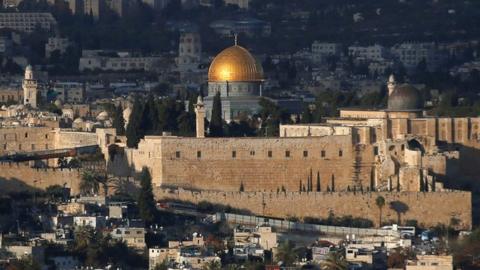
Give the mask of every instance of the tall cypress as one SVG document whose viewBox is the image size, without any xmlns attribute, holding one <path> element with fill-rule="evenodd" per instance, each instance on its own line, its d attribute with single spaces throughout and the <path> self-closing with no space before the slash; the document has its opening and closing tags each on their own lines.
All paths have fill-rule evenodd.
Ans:
<svg viewBox="0 0 480 270">
<path fill-rule="evenodd" d="M 139 97 L 135 97 L 135 100 L 133 105 L 132 112 L 129 119 L 128 125 L 126 131 L 127 142 L 127 146 L 131 148 L 135 148 L 137 147 L 141 137 L 141 132 L 139 132 L 139 127 L 142 116 L 143 107 Z"/>
<path fill-rule="evenodd" d="M 316 191 L 319 192 L 321 191 L 321 187 L 320 176 L 319 172 L 317 170 L 317 182 Z"/>
<path fill-rule="evenodd" d="M 223 135 L 223 128 L 222 109 L 220 93 L 218 91 L 213 99 L 212 114 L 209 129 L 210 136 L 215 137 L 222 137 Z"/>
<path fill-rule="evenodd" d="M 152 222 L 155 218 L 156 210 L 154 198 L 150 172 L 146 167 L 143 167 L 140 177 L 140 190 L 137 202 L 139 210 L 140 217 L 148 224 Z"/>
<path fill-rule="evenodd" d="M 157 133 L 158 131 L 159 122 L 159 118 L 154 97 L 150 94 L 147 98 L 142 114 L 139 128 L 142 133 L 146 135 L 152 135 Z"/>
<path fill-rule="evenodd" d="M 112 122 L 113 126 L 116 130 L 117 135 L 124 135 L 125 133 L 125 122 L 123 116 L 123 109 L 121 105 L 121 104 L 116 107 L 113 123 Z"/>
</svg>

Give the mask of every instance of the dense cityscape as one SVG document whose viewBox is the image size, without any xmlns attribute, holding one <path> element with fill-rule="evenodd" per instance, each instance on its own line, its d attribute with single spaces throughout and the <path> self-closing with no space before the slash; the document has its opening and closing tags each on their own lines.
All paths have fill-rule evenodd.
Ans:
<svg viewBox="0 0 480 270">
<path fill-rule="evenodd" d="M 130 270 L 218 270 L 222 269 L 275 270 L 311 269 L 334 270 L 480 270 L 480 1 L 431 0 L 427 1 L 395 0 L 0 0 L 0 269 L 13 270 Z"/>
</svg>

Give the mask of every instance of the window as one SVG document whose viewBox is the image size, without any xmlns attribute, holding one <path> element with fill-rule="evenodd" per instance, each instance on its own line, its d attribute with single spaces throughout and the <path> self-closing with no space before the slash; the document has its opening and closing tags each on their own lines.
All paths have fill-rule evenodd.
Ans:
<svg viewBox="0 0 480 270">
<path fill-rule="evenodd" d="M 232 158 L 236 158 L 236 151 L 232 151 Z"/>
<path fill-rule="evenodd" d="M 250 151 L 250 155 L 253 156 L 255 155 L 255 151 Z"/>
<path fill-rule="evenodd" d="M 197 151 L 197 158 L 201 158 L 202 154 L 201 151 Z"/>
<path fill-rule="evenodd" d="M 22 146 L 23 145 L 19 144 L 19 150 L 22 150 Z"/>
<path fill-rule="evenodd" d="M 341 150 L 340 149 L 338 154 L 340 158 L 341 157 L 343 156 L 343 151 Z"/>
<path fill-rule="evenodd" d="M 272 152 L 270 149 L 268 152 L 268 157 L 271 158 L 272 156 Z"/>
<path fill-rule="evenodd" d="M 28 133 L 25 133 L 25 138 L 28 138 Z"/>
<path fill-rule="evenodd" d="M 7 148 L 7 144 L 4 144 L 3 147 L 4 150 L 8 149 Z"/>
<path fill-rule="evenodd" d="M 48 134 L 45 134 L 45 139 L 48 139 Z"/>
<path fill-rule="evenodd" d="M 31 144 L 31 150 L 35 150 L 35 144 Z"/>
<path fill-rule="evenodd" d="M 308 151 L 304 150 L 303 153 L 303 157 L 308 157 Z"/>
<path fill-rule="evenodd" d="M 325 157 L 326 155 L 326 151 L 325 150 L 321 150 L 321 157 Z"/>
<path fill-rule="evenodd" d="M 286 151 L 285 152 L 285 157 L 288 157 L 286 158 L 290 157 L 290 151 L 288 150 Z"/>
<path fill-rule="evenodd" d="M 378 148 L 376 145 L 373 149 L 374 155 L 378 155 Z"/>
<path fill-rule="evenodd" d="M 176 158 L 180 158 L 181 156 L 181 155 L 180 151 L 176 151 L 176 155 L 175 153 L 176 157 Z"/>
</svg>

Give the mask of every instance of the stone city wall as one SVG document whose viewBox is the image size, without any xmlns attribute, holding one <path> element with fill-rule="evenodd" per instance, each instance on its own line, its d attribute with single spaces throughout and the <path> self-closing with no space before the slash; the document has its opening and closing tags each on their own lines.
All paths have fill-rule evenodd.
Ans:
<svg viewBox="0 0 480 270">
<path fill-rule="evenodd" d="M 26 163 L 0 163 L 0 193 L 5 192 L 16 192 L 24 190 L 41 189 L 46 189 L 48 186 L 55 185 L 65 186 L 71 188 L 71 194 L 75 195 L 79 193 L 79 185 L 81 177 L 81 169 L 74 169 L 32 168 Z"/>
<path fill-rule="evenodd" d="M 379 196 L 383 196 L 386 202 L 382 212 L 382 222 L 397 222 L 397 212 L 389 207 L 392 201 L 400 213 L 401 224 L 408 220 L 417 220 L 420 225 L 426 227 L 434 226 L 440 223 L 449 225 L 453 217 L 460 221 L 458 229 L 470 230 L 472 225 L 472 204 L 470 192 L 370 192 L 365 193 L 341 192 L 312 192 L 308 193 L 288 192 L 271 193 L 253 192 L 226 192 L 204 191 L 199 192 L 183 190 L 172 190 L 156 188 L 155 193 L 156 199 L 173 199 L 191 202 L 196 204 L 203 201 L 230 206 L 234 208 L 248 210 L 253 214 L 279 218 L 294 217 L 301 218 L 308 217 L 327 218 L 331 211 L 337 217 L 350 215 L 359 218 L 366 218 L 372 221 L 378 226 L 379 216 L 379 209 L 374 201 Z"/>
<path fill-rule="evenodd" d="M 275 191 L 284 188 L 288 191 L 299 191 L 300 187 L 308 189 L 308 178 L 312 178 L 311 190 L 316 190 L 319 175 L 321 190 L 326 191 L 327 189 L 344 190 L 360 182 L 366 188 L 370 185 L 371 169 L 373 158 L 373 150 L 365 146 L 358 149 L 353 149 L 351 136 L 327 136 L 325 137 L 293 138 L 204 138 L 148 137 L 140 142 L 138 150 L 127 149 L 125 155 L 128 165 L 117 164 L 109 169 L 115 172 L 115 167 L 132 168 L 138 172 L 144 165 L 150 169 L 152 176 L 152 181 L 156 186 L 173 187 L 181 187 L 190 189 L 239 191 L 241 186 L 246 191 Z"/>
</svg>

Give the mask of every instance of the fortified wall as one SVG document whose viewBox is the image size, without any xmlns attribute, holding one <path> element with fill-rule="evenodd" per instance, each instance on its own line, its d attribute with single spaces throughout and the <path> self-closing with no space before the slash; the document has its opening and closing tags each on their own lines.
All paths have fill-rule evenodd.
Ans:
<svg viewBox="0 0 480 270">
<path fill-rule="evenodd" d="M 157 186 L 207 190 L 239 191 L 242 187 L 243 191 L 271 191 L 284 190 L 288 191 L 311 190 L 345 190 L 350 187 L 363 185 L 364 190 L 369 187 L 373 158 L 373 150 L 369 147 L 365 146 L 361 149 L 354 148 L 351 135 L 338 135 L 334 136 L 299 138 L 194 138 L 159 136 L 148 136 L 140 142 L 138 149 L 126 149 L 122 158 L 116 156 L 114 164 L 109 163 L 109 170 L 116 173 L 120 172 L 124 168 L 129 168 L 138 172 L 146 165 L 151 171 L 153 185 Z"/>
<path fill-rule="evenodd" d="M 280 218 L 294 217 L 301 218 L 308 217 L 327 218 L 330 212 L 339 217 L 349 215 L 360 218 L 366 218 L 372 221 L 378 226 L 379 216 L 379 210 L 375 201 L 378 196 L 383 196 L 386 202 L 382 212 L 382 222 L 397 221 L 398 213 L 402 224 L 407 220 L 417 220 L 418 224 L 425 227 L 435 226 L 440 223 L 450 225 L 452 218 L 459 219 L 457 229 L 470 230 L 472 225 L 471 193 L 458 191 L 446 192 L 368 192 L 364 193 L 344 192 L 280 192 L 276 193 L 250 192 L 227 192 L 205 191 L 170 190 L 158 188 L 154 190 L 156 199 L 172 199 L 186 201 L 197 204 L 203 201 L 230 206 L 239 209 L 249 210 L 252 214 Z M 396 211 L 389 206 L 392 202 Z"/>
<path fill-rule="evenodd" d="M 58 185 L 68 187 L 71 189 L 71 194 L 75 195 L 79 193 L 79 185 L 81 178 L 81 169 L 70 169 L 48 168 L 32 168 L 26 163 L 0 163 L 0 193 L 16 192 L 37 189 L 45 189 L 49 186 L 54 185 Z"/>
</svg>

